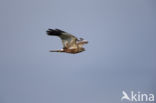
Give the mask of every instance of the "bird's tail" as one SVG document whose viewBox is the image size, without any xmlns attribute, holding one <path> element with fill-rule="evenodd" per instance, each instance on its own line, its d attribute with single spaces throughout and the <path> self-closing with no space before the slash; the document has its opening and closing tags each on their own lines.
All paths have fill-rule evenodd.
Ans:
<svg viewBox="0 0 156 103">
<path fill-rule="evenodd" d="M 65 32 L 59 29 L 49 29 L 46 31 L 48 35 L 53 36 L 59 36 L 63 33 Z"/>
<path fill-rule="evenodd" d="M 60 49 L 62 50 L 50 50 L 50 52 L 64 52 L 64 50 Z"/>
</svg>

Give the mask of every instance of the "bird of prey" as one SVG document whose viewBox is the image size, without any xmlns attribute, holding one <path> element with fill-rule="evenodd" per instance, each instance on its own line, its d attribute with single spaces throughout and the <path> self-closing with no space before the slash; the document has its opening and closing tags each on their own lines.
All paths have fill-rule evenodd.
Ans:
<svg viewBox="0 0 156 103">
<path fill-rule="evenodd" d="M 59 29 L 49 29 L 46 31 L 49 36 L 57 36 L 62 40 L 63 48 L 64 49 L 56 50 L 50 50 L 50 52 L 62 52 L 75 54 L 78 53 L 85 51 L 85 48 L 83 48 L 83 45 L 88 43 L 88 41 L 86 41 L 82 38 L 79 39 L 71 34 L 66 32 Z"/>
</svg>

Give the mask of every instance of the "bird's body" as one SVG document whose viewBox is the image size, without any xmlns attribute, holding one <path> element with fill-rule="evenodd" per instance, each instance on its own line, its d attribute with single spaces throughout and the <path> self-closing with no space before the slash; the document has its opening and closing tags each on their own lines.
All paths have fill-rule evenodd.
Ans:
<svg viewBox="0 0 156 103">
<path fill-rule="evenodd" d="M 88 43 L 88 41 L 84 41 L 81 37 L 79 41 L 75 36 L 74 36 L 71 34 L 61 30 L 57 29 L 48 29 L 47 32 L 48 35 L 51 36 L 57 36 L 61 38 L 63 46 L 63 49 L 59 50 L 52 50 L 49 52 L 61 52 L 72 53 L 73 54 L 78 53 L 86 50 L 83 48 L 83 45 Z"/>
</svg>

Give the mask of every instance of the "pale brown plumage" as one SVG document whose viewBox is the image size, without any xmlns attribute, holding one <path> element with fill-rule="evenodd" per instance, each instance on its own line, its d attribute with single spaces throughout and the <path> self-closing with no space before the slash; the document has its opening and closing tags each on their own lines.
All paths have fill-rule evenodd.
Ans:
<svg viewBox="0 0 156 103">
<path fill-rule="evenodd" d="M 46 31 L 49 36 L 57 36 L 61 38 L 63 46 L 63 49 L 59 50 L 52 50 L 49 52 L 63 52 L 75 54 L 80 52 L 85 51 L 85 48 L 83 48 L 83 45 L 88 43 L 89 42 L 82 39 L 84 38 L 80 38 L 80 40 L 79 40 L 74 36 L 71 34 L 66 32 L 59 29 L 49 29 Z"/>
</svg>

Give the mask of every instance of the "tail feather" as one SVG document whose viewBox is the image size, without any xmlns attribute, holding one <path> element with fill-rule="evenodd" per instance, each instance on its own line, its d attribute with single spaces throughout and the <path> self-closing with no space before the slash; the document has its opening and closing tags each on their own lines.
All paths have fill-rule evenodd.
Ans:
<svg viewBox="0 0 156 103">
<path fill-rule="evenodd" d="M 58 36 L 63 35 L 61 34 L 65 32 L 59 29 L 49 29 L 46 31 L 48 35 L 53 36 Z"/>
<path fill-rule="evenodd" d="M 62 50 L 50 50 L 50 52 L 64 52 L 64 50 L 60 49 Z"/>
</svg>

